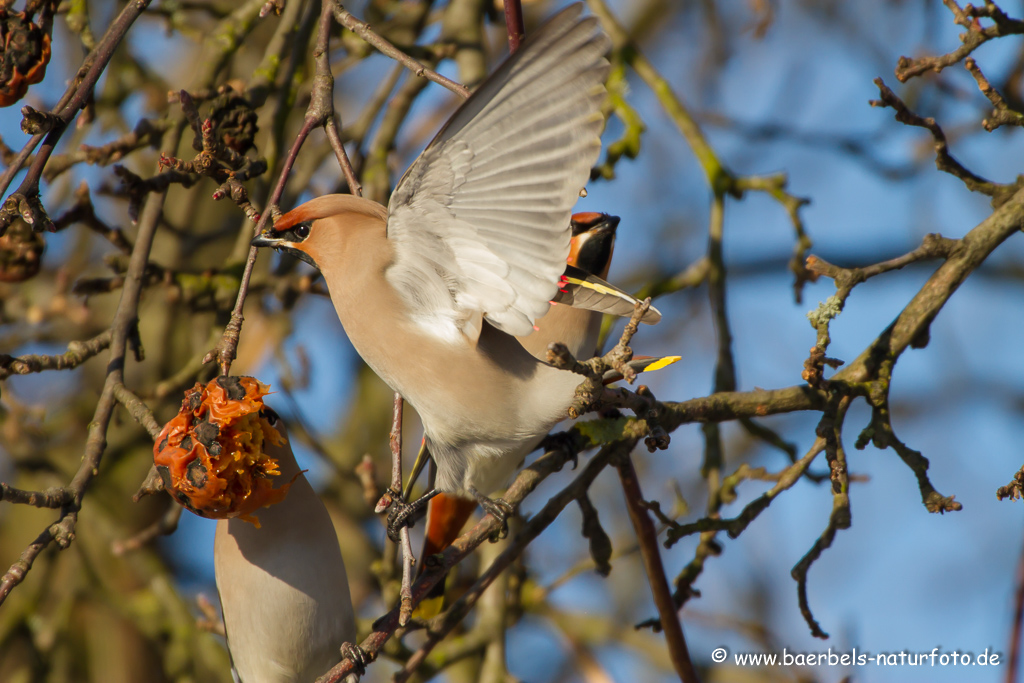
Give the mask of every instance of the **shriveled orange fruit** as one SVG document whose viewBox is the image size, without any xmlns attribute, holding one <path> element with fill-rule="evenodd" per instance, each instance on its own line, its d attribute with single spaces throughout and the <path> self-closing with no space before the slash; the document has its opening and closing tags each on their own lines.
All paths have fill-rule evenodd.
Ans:
<svg viewBox="0 0 1024 683">
<path fill-rule="evenodd" d="M 40 26 L 33 22 L 31 15 L 26 12 L 13 12 L 4 7 L 0 11 L 0 107 L 10 106 L 22 98 L 26 93 L 29 85 L 40 82 L 44 77 L 51 53 L 52 12 L 48 2 L 40 16 Z"/>
<path fill-rule="evenodd" d="M 259 520 L 251 513 L 284 499 L 291 482 L 274 489 L 273 478 L 280 475 L 277 460 L 266 453 L 265 444 L 281 446 L 286 438 L 267 420 L 263 398 L 270 388 L 251 377 L 219 376 L 204 386 L 198 383 L 185 393 L 180 412 L 164 426 L 154 448 L 154 462 L 166 489 L 180 504 L 201 517 L 220 519 L 238 517 L 259 527 Z"/>
</svg>

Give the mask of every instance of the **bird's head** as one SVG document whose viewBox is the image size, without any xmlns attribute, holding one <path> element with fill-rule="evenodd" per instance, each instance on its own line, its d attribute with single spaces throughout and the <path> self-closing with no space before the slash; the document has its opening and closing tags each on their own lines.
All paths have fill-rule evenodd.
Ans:
<svg viewBox="0 0 1024 683">
<path fill-rule="evenodd" d="M 325 261 L 324 257 L 329 250 L 346 238 L 336 227 L 343 231 L 346 227 L 371 223 L 383 227 L 386 223 L 387 210 L 378 203 L 351 195 L 335 194 L 322 196 L 302 204 L 282 216 L 252 240 L 251 245 L 258 247 L 271 247 L 300 259 L 319 269 Z"/>
<path fill-rule="evenodd" d="M 613 252 L 617 227 L 620 221 L 619 217 L 597 212 L 574 213 L 571 219 L 572 239 L 571 250 L 567 262 L 587 272 L 603 278 L 607 275 Z"/>
</svg>

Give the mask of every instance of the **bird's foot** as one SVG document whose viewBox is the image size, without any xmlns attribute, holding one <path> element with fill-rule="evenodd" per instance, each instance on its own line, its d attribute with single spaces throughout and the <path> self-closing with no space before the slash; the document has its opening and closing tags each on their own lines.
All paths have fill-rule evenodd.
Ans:
<svg viewBox="0 0 1024 683">
<path fill-rule="evenodd" d="M 353 664 L 353 669 L 357 676 L 362 676 L 365 672 L 367 666 L 372 662 L 374 658 L 359 646 L 345 641 L 341 646 L 340 651 L 343 658 L 350 660 Z"/>
<path fill-rule="evenodd" d="M 499 527 L 490 537 L 491 542 L 495 542 L 508 536 L 508 528 L 507 519 L 514 513 L 514 509 L 508 502 L 501 498 L 497 498 L 493 499 L 481 494 L 474 489 L 469 489 L 485 512 L 495 518 L 499 523 Z"/>
<path fill-rule="evenodd" d="M 541 442 L 540 447 L 546 451 L 553 451 L 557 450 L 563 452 L 572 463 L 574 471 L 578 466 L 580 446 L 579 439 L 575 432 L 566 431 L 548 434 Z"/>
<path fill-rule="evenodd" d="M 424 494 L 417 500 L 411 503 L 406 503 L 399 497 L 393 498 L 389 507 L 387 522 L 387 529 L 388 537 L 394 542 L 398 543 L 400 539 L 399 533 L 403 527 L 412 527 L 415 523 L 417 514 L 426 507 L 430 499 L 439 492 L 435 489 Z"/>
</svg>

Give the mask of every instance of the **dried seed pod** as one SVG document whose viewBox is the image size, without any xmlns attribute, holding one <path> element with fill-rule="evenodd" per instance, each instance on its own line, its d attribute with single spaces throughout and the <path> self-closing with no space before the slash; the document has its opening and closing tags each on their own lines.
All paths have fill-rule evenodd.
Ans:
<svg viewBox="0 0 1024 683">
<path fill-rule="evenodd" d="M 212 121 L 214 128 L 214 135 L 227 147 L 240 154 L 244 154 L 254 146 L 255 136 L 258 130 L 257 115 L 249 101 L 240 95 L 230 86 L 221 86 L 219 94 L 210 101 L 210 114 L 208 118 Z"/>
<path fill-rule="evenodd" d="M 40 15 L 40 25 L 35 24 L 26 12 L 14 12 L 6 9 L 0 10 L 0 46 L 2 50 L 0 57 L 0 106 L 10 106 L 22 98 L 27 91 L 29 85 L 37 83 L 43 79 L 51 54 L 52 9 L 48 2 Z"/>
<path fill-rule="evenodd" d="M 209 518 L 239 517 L 260 527 L 253 511 L 283 501 L 291 482 L 274 489 L 272 478 L 280 475 L 277 460 L 266 454 L 264 444 L 283 445 L 285 437 L 268 421 L 263 399 L 270 388 L 251 377 L 220 376 L 204 386 L 198 383 L 185 394 L 180 412 L 164 426 L 154 448 L 154 461 L 166 488 L 177 501 L 195 514 Z"/>
<path fill-rule="evenodd" d="M 14 221 L 6 233 L 0 236 L 0 282 L 22 282 L 36 275 L 41 267 L 41 257 L 46 245 L 42 234 L 33 231 L 32 226 L 19 219 Z"/>
</svg>

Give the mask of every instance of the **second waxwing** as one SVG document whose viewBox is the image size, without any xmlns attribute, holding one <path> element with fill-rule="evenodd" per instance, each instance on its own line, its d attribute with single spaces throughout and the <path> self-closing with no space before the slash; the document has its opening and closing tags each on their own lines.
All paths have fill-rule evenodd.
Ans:
<svg viewBox="0 0 1024 683">
<path fill-rule="evenodd" d="M 600 311 L 557 303 L 553 303 L 548 312 L 536 322 L 533 333 L 517 338 L 527 351 L 540 360 L 545 360 L 548 345 L 553 342 L 562 342 L 575 357 L 584 360 L 597 354 L 597 344 L 603 315 Z M 587 212 L 574 214 L 570 222 L 572 236 L 567 264 L 599 278 L 606 278 L 614 251 L 616 231 L 620 218 L 603 213 Z"/>
<path fill-rule="evenodd" d="M 311 683 L 342 659 L 341 647 L 356 640 L 355 618 L 345 570 L 335 530 L 327 510 L 297 466 L 282 420 L 271 410 L 265 407 L 259 416 L 285 437 L 282 446 L 266 445 L 268 455 L 278 460 L 282 480 L 293 481 L 283 500 L 256 512 L 260 527 L 237 517 L 217 521 L 214 558 L 216 579 L 235 679 L 241 683 Z"/>
</svg>

